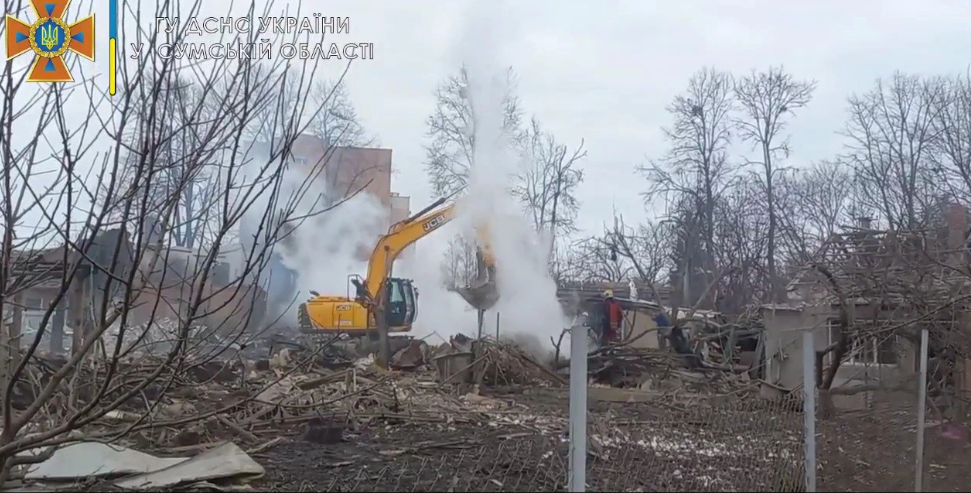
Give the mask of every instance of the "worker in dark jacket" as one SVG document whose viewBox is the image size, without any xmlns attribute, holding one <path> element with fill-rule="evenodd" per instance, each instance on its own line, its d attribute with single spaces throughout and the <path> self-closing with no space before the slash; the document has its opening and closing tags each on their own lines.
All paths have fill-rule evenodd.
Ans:
<svg viewBox="0 0 971 493">
<path fill-rule="evenodd" d="M 667 332 L 666 337 L 670 340 L 672 348 L 678 353 L 685 356 L 688 368 L 696 368 L 700 366 L 700 357 L 691 348 L 683 329 L 676 325 L 672 325 L 666 314 L 663 311 L 658 313 L 653 317 L 660 331 Z"/>
<path fill-rule="evenodd" d="M 606 290 L 604 293 L 604 314 L 603 343 L 619 342 L 620 338 L 620 332 L 623 321 L 623 311 L 619 303 L 614 298 L 612 290 Z"/>
</svg>

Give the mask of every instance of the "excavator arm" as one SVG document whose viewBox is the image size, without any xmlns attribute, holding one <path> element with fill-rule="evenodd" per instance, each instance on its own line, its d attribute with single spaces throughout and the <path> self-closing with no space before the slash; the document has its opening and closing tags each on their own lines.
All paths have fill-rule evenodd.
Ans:
<svg viewBox="0 0 971 493">
<path fill-rule="evenodd" d="M 456 202 L 443 207 L 439 207 L 447 201 L 443 197 L 411 217 L 391 226 L 388 233 L 378 241 L 370 257 L 367 276 L 363 286 L 358 285 L 359 291 L 365 291 L 366 296 L 372 304 L 378 299 L 383 282 L 390 275 L 393 263 L 404 249 L 450 222 L 455 216 Z M 490 272 L 494 271 L 494 257 L 489 245 L 487 228 L 483 226 L 477 228 L 483 264 Z"/>
<path fill-rule="evenodd" d="M 417 292 L 410 280 L 390 278 L 393 263 L 405 248 L 435 231 L 455 218 L 455 203 L 444 205 L 447 199 L 440 199 L 413 216 L 391 226 L 387 234 L 378 240 L 370 257 L 366 279 L 353 279 L 357 292 L 353 298 L 336 296 L 322 296 L 313 292 L 314 297 L 298 307 L 298 322 L 302 328 L 309 330 L 340 331 L 366 331 L 377 327 L 379 336 L 386 339 L 388 331 L 409 332 L 417 310 Z M 489 245 L 488 231 L 483 227 L 477 228 L 480 260 L 479 278 L 473 286 L 452 289 L 474 307 L 482 310 L 490 308 L 498 298 L 494 280 L 494 258 Z M 387 347 L 383 343 L 382 352 Z"/>
</svg>

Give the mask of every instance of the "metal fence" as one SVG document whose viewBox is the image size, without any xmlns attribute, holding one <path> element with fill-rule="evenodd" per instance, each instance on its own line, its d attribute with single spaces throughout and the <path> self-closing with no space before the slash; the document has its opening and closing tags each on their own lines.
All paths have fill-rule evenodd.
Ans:
<svg viewBox="0 0 971 493">
<path fill-rule="evenodd" d="M 817 454 L 819 490 L 827 491 L 965 491 L 971 482 L 971 472 L 967 467 L 971 460 L 966 433 L 951 409 L 943 409 L 938 389 L 928 392 L 928 355 L 928 330 L 923 330 L 921 346 L 905 352 L 912 356 L 892 365 L 852 362 L 840 367 L 845 379 L 853 383 L 832 390 L 830 397 L 820 390 L 822 398 L 831 400 L 833 410 L 822 399 L 817 409 Z"/>
<path fill-rule="evenodd" d="M 355 492 L 388 491 L 394 492 L 415 491 L 484 492 L 519 491 L 555 492 L 565 490 L 568 468 L 566 462 L 568 442 L 566 438 L 535 435 L 514 437 L 480 445 L 473 448 L 454 450 L 447 453 L 429 455 L 403 454 L 390 464 L 375 470 L 367 467 L 356 469 L 353 475 L 336 475 L 328 484 L 308 486 L 307 491 Z"/>
<path fill-rule="evenodd" d="M 912 358 L 894 365 L 868 364 L 853 360 L 841 365 L 837 383 L 828 391 L 817 390 L 816 342 L 810 329 L 802 337 L 803 389 L 781 400 L 749 399 L 740 400 L 714 396 L 683 409 L 670 406 L 661 416 L 624 427 L 609 419 L 601 421 L 594 415 L 593 422 L 582 428 L 588 435 L 571 440 L 570 491 L 817 491 L 963 491 L 971 482 L 971 454 L 965 429 L 932 417 L 928 413 L 944 416 L 927 395 L 928 366 L 927 331 L 923 331 L 921 346 L 910 352 Z M 585 375 L 584 338 L 574 338 L 571 374 Z M 571 403 L 586 402 L 586 387 L 579 378 L 571 383 Z M 586 420 L 585 408 L 571 406 L 571 422 Z"/>
<path fill-rule="evenodd" d="M 801 413 L 795 402 L 788 401 L 774 402 L 754 401 L 693 402 L 686 408 L 676 409 L 674 403 L 656 417 L 626 422 L 596 415 L 589 427 L 588 441 L 587 488 L 593 491 L 792 491 L 802 486 L 803 447 Z"/>
<path fill-rule="evenodd" d="M 618 420 L 611 416 L 590 415 L 593 422 L 572 429 L 585 431 L 587 435 L 571 437 L 569 491 L 804 491 L 806 487 L 806 448 L 803 400 L 790 397 L 771 399 L 730 395 L 695 396 L 689 399 L 671 397 L 669 402 L 661 395 L 649 403 L 659 411 L 655 415 L 632 421 Z M 571 423 L 582 422 L 587 418 L 586 351 L 586 338 L 575 337 L 571 339 Z"/>
<path fill-rule="evenodd" d="M 839 375 L 847 381 L 822 394 L 816 389 L 815 344 L 811 330 L 803 334 L 804 387 L 782 399 L 721 394 L 703 396 L 663 395 L 635 405 L 620 403 L 608 408 L 590 404 L 586 365 L 587 337 L 571 338 L 570 419 L 558 428 L 491 437 L 471 445 L 466 441 L 437 443 L 435 451 L 405 451 L 391 460 L 379 461 L 350 473 L 337 474 L 327 483 L 314 485 L 314 491 L 812 491 L 963 491 L 971 481 L 971 451 L 959 429 L 936 422 L 933 401 L 926 398 L 927 342 L 914 356 L 915 370 L 894 376 L 899 385 L 871 385 L 873 380 L 889 381 L 888 369 L 850 363 Z M 853 371 L 862 372 L 862 378 L 854 378 Z M 635 416 L 625 412 L 636 407 Z"/>
<path fill-rule="evenodd" d="M 466 440 L 441 441 L 432 449 L 416 444 L 416 450 L 403 451 L 389 462 L 384 461 L 362 466 L 353 456 L 320 467 L 348 466 L 342 470 L 335 470 L 331 480 L 307 486 L 306 491 L 572 491 L 802 491 L 804 453 L 800 403 L 788 401 L 774 402 L 759 400 L 712 402 L 695 401 L 687 404 L 681 399 L 637 404 L 642 411 L 637 418 L 624 417 L 610 410 L 590 411 L 585 435 L 584 472 L 586 477 L 584 489 L 569 486 L 572 437 L 570 433 L 520 433 L 486 439 L 472 447 Z"/>
</svg>

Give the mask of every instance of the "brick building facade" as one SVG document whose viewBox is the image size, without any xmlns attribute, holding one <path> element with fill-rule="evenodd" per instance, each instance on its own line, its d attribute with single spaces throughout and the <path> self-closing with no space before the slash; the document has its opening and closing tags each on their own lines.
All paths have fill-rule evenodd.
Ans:
<svg viewBox="0 0 971 493">
<path fill-rule="evenodd" d="M 388 220 L 387 226 L 407 218 L 411 214 L 410 205 L 410 198 L 391 191 L 392 159 L 392 150 L 383 148 L 330 147 L 324 139 L 314 136 L 305 134 L 298 137 L 291 148 L 292 158 L 296 167 L 305 166 L 308 172 L 323 179 L 333 194 L 330 198 L 336 201 L 353 195 L 359 191 L 375 197 L 384 209 Z M 371 254 L 370 248 L 362 248 L 360 255 L 363 261 Z"/>
</svg>

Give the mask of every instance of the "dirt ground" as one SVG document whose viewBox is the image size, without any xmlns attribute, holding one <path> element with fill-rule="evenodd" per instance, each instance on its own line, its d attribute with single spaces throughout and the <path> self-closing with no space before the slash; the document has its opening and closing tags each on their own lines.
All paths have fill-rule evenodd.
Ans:
<svg viewBox="0 0 971 493">
<path fill-rule="evenodd" d="M 913 410 L 897 409 L 846 414 L 826 420 L 821 420 L 817 423 L 819 458 L 817 484 L 819 491 L 912 491 L 914 487 L 916 463 L 916 419 Z M 971 482 L 971 447 L 966 440 L 956 440 L 942 436 L 940 427 L 929 426 L 925 432 L 923 491 L 967 491 Z"/>
<path fill-rule="evenodd" d="M 374 430 L 333 446 L 322 446 L 297 439 L 277 448 L 263 463 L 268 472 L 260 487 L 282 491 L 557 491 L 565 486 L 565 464 L 557 464 L 550 459 L 562 453 L 545 454 L 562 440 L 558 438 L 500 429 L 463 425 L 446 429 L 424 425 L 396 428 L 392 436 Z M 566 450 L 564 441 L 561 452 Z"/>
<path fill-rule="evenodd" d="M 530 400 L 533 417 L 497 422 L 455 423 L 371 423 L 364 428 L 346 433 L 343 441 L 333 445 L 318 445 L 297 437 L 257 458 L 268 471 L 258 487 L 271 490 L 328 491 L 565 491 L 567 478 L 568 440 L 566 401 L 545 395 L 533 398 L 516 395 L 519 404 Z M 725 411 L 716 417 L 708 413 L 680 412 L 651 403 L 633 404 L 594 404 L 589 415 L 588 451 L 588 488 L 593 491 L 740 491 L 785 489 L 802 463 L 799 438 L 791 433 L 797 422 L 775 423 L 760 406 Z"/>
<path fill-rule="evenodd" d="M 544 394 L 540 396 L 506 396 L 519 404 L 530 403 L 532 417 L 493 421 L 444 422 L 374 421 L 355 430 L 348 430 L 340 443 L 324 446 L 296 437 L 257 457 L 268 473 L 255 487 L 281 491 L 566 491 L 568 452 L 567 407 L 563 399 Z M 715 409 L 679 411 L 657 403 L 592 403 L 589 421 L 588 491 L 802 491 L 803 467 L 802 413 L 755 402 Z M 851 413 L 818 423 L 819 491 L 899 491 L 913 488 L 914 454 L 913 421 L 907 411 L 897 410 L 891 413 Z M 925 491 L 966 491 L 971 475 L 963 465 L 971 462 L 971 450 L 966 441 L 956 442 L 929 428 L 927 433 Z"/>
</svg>

